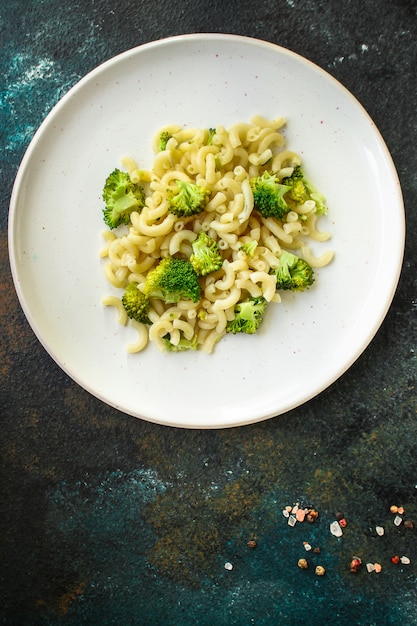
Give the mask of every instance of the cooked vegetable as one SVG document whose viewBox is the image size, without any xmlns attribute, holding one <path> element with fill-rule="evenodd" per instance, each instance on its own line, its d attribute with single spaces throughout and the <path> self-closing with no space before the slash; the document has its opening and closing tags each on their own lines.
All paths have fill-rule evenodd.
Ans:
<svg viewBox="0 0 417 626">
<path fill-rule="evenodd" d="M 191 340 L 185 338 L 182 332 L 181 333 L 180 341 L 176 344 L 171 343 L 171 336 L 169 333 L 163 337 L 164 345 L 167 351 L 175 352 L 189 350 L 198 350 L 197 338 L 194 334 Z"/>
<path fill-rule="evenodd" d="M 312 285 L 314 281 L 314 272 L 311 266 L 305 260 L 290 252 L 283 250 L 279 257 L 279 266 L 269 272 L 275 274 L 277 279 L 276 290 L 284 290 L 303 291 Z"/>
<path fill-rule="evenodd" d="M 321 215 L 326 214 L 327 210 L 326 201 L 325 197 L 305 176 L 301 167 L 302 166 L 296 165 L 291 175 L 285 178 L 280 182 L 290 188 L 286 197 L 298 204 L 302 204 L 308 200 L 312 200 L 315 202 L 316 210 L 316 214 Z"/>
<path fill-rule="evenodd" d="M 172 134 L 167 131 L 162 131 L 159 137 L 159 150 L 162 151 L 166 150 L 167 143 L 172 136 Z"/>
<path fill-rule="evenodd" d="M 138 289 L 138 284 L 133 282 L 128 284 L 122 297 L 122 303 L 129 318 L 133 319 L 140 323 L 151 324 L 151 323 L 148 317 L 148 313 L 150 306 L 150 301 L 148 296 Z"/>
<path fill-rule="evenodd" d="M 202 291 L 197 274 L 189 260 L 170 257 L 162 259 L 155 268 L 150 271 L 147 275 L 144 293 L 151 298 L 157 298 L 163 300 L 167 303 L 175 303 L 182 299 L 189 299 L 196 303 L 200 299 Z"/>
<path fill-rule="evenodd" d="M 106 179 L 102 195 L 104 201 L 106 205 L 103 211 L 103 220 L 112 230 L 122 224 L 128 224 L 130 220 L 130 216 L 133 211 L 138 211 L 144 206 L 145 196 L 143 188 L 139 185 L 132 182 L 128 174 L 116 168 Z"/>
<path fill-rule="evenodd" d="M 186 217 L 201 213 L 205 208 L 210 192 L 196 184 L 187 181 L 177 180 L 178 193 L 169 192 L 169 208 L 170 212 L 179 217 L 185 216 Z"/>
<path fill-rule="evenodd" d="M 197 238 L 192 242 L 192 254 L 190 257 L 190 261 L 194 269 L 198 275 L 204 276 L 221 268 L 222 264 L 222 258 L 220 249 L 218 243 L 203 230 L 199 232 L 199 233 Z"/>
<path fill-rule="evenodd" d="M 279 182 L 276 175 L 266 171 L 262 175 L 252 179 L 250 182 L 254 199 L 254 207 L 264 218 L 273 217 L 277 219 L 282 219 L 291 209 L 285 198 L 285 194 L 292 188 Z"/>
<path fill-rule="evenodd" d="M 239 332 L 250 334 L 254 334 L 262 323 L 267 304 L 267 302 L 263 296 L 258 297 L 250 297 L 247 299 L 236 304 L 234 314 L 235 312 L 235 318 L 227 323 L 226 331 L 235 334 Z"/>
</svg>

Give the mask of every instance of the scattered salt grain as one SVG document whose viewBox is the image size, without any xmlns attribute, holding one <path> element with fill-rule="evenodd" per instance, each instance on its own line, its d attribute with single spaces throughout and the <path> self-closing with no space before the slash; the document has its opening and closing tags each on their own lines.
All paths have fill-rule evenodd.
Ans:
<svg viewBox="0 0 417 626">
<path fill-rule="evenodd" d="M 342 529 L 337 521 L 335 521 L 330 524 L 330 531 L 333 535 L 337 537 L 340 537 L 344 534 L 343 533 Z"/>
<path fill-rule="evenodd" d="M 312 548 L 312 547 L 308 542 L 304 542 L 303 544 L 306 551 L 310 551 Z"/>
<path fill-rule="evenodd" d="M 366 566 L 368 572 L 370 573 L 376 570 L 375 569 L 375 568 L 373 563 L 367 563 Z"/>
<path fill-rule="evenodd" d="M 385 531 L 384 532 L 384 528 L 380 526 L 376 526 L 375 530 L 376 530 L 377 535 L 382 536 L 383 536 Z"/>
<path fill-rule="evenodd" d="M 233 564 L 229 562 L 226 562 L 224 566 L 224 567 L 226 570 L 231 571 L 233 568 Z"/>
<path fill-rule="evenodd" d="M 402 522 L 402 517 L 401 517 L 398 515 L 396 515 L 394 519 L 394 522 L 393 522 L 395 526 L 400 526 Z"/>
<path fill-rule="evenodd" d="M 350 564 L 350 572 L 354 574 L 356 574 L 361 566 L 362 562 L 360 558 L 361 557 L 358 557 L 354 556 Z"/>
<path fill-rule="evenodd" d="M 287 509 L 284 509 L 282 512 L 283 516 L 287 518 L 288 518 L 290 514 Z"/>
<path fill-rule="evenodd" d="M 289 526 L 294 527 L 297 521 L 295 516 L 294 515 L 290 515 L 288 519 L 288 524 Z"/>
<path fill-rule="evenodd" d="M 411 561 L 410 560 L 407 556 L 404 556 L 400 557 L 400 560 L 402 564 L 408 564 L 406 565 L 410 564 Z"/>
</svg>

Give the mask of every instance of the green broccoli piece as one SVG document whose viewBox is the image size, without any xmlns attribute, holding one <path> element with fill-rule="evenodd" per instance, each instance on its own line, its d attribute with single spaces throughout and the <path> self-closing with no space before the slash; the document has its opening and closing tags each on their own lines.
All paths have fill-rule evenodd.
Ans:
<svg viewBox="0 0 417 626">
<path fill-rule="evenodd" d="M 226 328 L 226 332 L 231 332 L 234 334 L 241 332 L 249 334 L 254 334 L 262 323 L 267 304 L 267 302 L 263 296 L 251 297 L 243 301 L 237 303 L 234 310 L 235 315 L 234 319 L 228 322 Z"/>
<path fill-rule="evenodd" d="M 190 299 L 194 302 L 200 301 L 202 291 L 198 276 L 189 260 L 170 257 L 161 260 L 156 267 L 149 271 L 146 279 L 144 292 L 150 298 L 156 298 L 164 300 L 167 303 L 175 303 L 182 299 Z"/>
<path fill-rule="evenodd" d="M 253 258 L 256 249 L 259 243 L 255 240 L 251 240 L 251 241 L 241 245 L 241 250 L 251 258 Z"/>
<path fill-rule="evenodd" d="M 148 296 L 138 289 L 138 284 L 133 282 L 128 284 L 122 297 L 122 304 L 129 318 L 133 319 L 140 323 L 151 324 L 151 322 L 148 317 L 148 313 L 150 306 L 150 301 Z"/>
<path fill-rule="evenodd" d="M 216 128 L 209 128 L 208 131 L 207 145 L 212 145 L 212 141 L 213 137 L 216 133 Z"/>
<path fill-rule="evenodd" d="M 218 243 L 205 232 L 206 231 L 201 230 L 198 235 L 198 236 L 192 243 L 192 248 L 193 252 L 189 259 L 195 271 L 198 275 L 203 276 L 220 269 L 222 265 L 222 258 L 220 249 Z"/>
<path fill-rule="evenodd" d="M 197 350 L 198 348 L 197 339 L 197 335 L 193 335 L 193 337 L 189 340 L 185 338 L 182 332 L 179 334 L 181 335 L 179 343 L 175 345 L 171 343 L 171 337 L 169 333 L 162 338 L 167 351 L 175 352 L 189 350 Z"/>
<path fill-rule="evenodd" d="M 128 174 L 116 168 L 107 178 L 103 190 L 102 196 L 106 205 L 103 211 L 103 217 L 104 221 L 109 228 L 113 229 L 122 224 L 129 224 L 131 213 L 135 210 L 140 210 L 144 205 L 145 195 L 143 188 L 139 185 L 132 182 Z"/>
<path fill-rule="evenodd" d="M 159 140 L 159 150 L 162 151 L 166 150 L 167 143 L 172 136 L 172 134 L 167 131 L 163 131 L 160 133 Z"/>
<path fill-rule="evenodd" d="M 326 198 L 305 176 L 301 167 L 299 165 L 295 166 L 291 175 L 282 179 L 281 183 L 290 187 L 287 197 L 292 200 L 297 204 L 302 204 L 308 200 L 314 200 L 316 207 L 316 214 L 323 215 L 327 213 Z"/>
<path fill-rule="evenodd" d="M 205 208 L 210 192 L 196 184 L 185 181 L 177 180 L 176 183 L 179 191 L 176 195 L 170 190 L 169 197 L 169 208 L 170 212 L 179 217 L 185 216 L 186 217 L 201 213 Z"/>
<path fill-rule="evenodd" d="M 277 179 L 276 175 L 266 171 L 262 175 L 252 179 L 250 182 L 253 193 L 254 201 L 254 208 L 265 218 L 272 217 L 281 220 L 291 209 L 284 196 L 292 188 L 285 184 L 281 184 Z"/>
<path fill-rule="evenodd" d="M 303 259 L 287 251 L 283 250 L 279 257 L 279 266 L 270 270 L 270 274 L 275 274 L 277 278 L 276 290 L 284 290 L 303 291 L 312 285 L 314 281 L 314 273 L 312 267 Z"/>
</svg>

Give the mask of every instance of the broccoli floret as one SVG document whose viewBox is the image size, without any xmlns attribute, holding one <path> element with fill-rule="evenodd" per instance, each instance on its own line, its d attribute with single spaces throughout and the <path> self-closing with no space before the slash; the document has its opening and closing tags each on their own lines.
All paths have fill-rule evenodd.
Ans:
<svg viewBox="0 0 417 626">
<path fill-rule="evenodd" d="M 235 334 L 239 332 L 250 334 L 254 334 L 262 323 L 267 304 L 267 302 L 263 296 L 251 297 L 243 301 L 237 303 L 234 310 L 235 315 L 234 319 L 228 322 L 226 327 L 226 331 Z"/>
<path fill-rule="evenodd" d="M 212 141 L 213 137 L 214 136 L 216 132 L 216 128 L 209 128 L 208 131 L 207 145 L 212 145 Z"/>
<path fill-rule="evenodd" d="M 282 219 L 291 209 L 284 197 L 291 187 L 279 182 L 276 175 L 266 171 L 262 175 L 252 179 L 250 182 L 253 193 L 254 201 L 254 207 L 264 218 L 273 217 L 277 219 Z"/>
<path fill-rule="evenodd" d="M 220 269 L 222 265 L 222 258 L 220 249 L 218 243 L 205 232 L 206 231 L 201 230 L 198 235 L 198 236 L 192 243 L 192 248 L 193 252 L 189 259 L 195 271 L 198 275 L 203 276 Z"/>
<path fill-rule="evenodd" d="M 327 213 L 326 199 L 322 193 L 305 177 L 301 167 L 299 165 L 295 166 L 291 175 L 281 180 L 282 184 L 286 185 L 290 187 L 287 197 L 298 204 L 302 204 L 308 200 L 314 200 L 316 207 L 316 214 L 323 215 Z"/>
<path fill-rule="evenodd" d="M 181 333 L 180 341 L 175 345 L 171 343 L 171 337 L 169 333 L 162 338 L 163 339 L 166 350 L 173 352 L 183 351 L 188 350 L 197 350 L 198 348 L 197 339 L 197 335 L 193 335 L 193 337 L 189 340 L 185 338 L 182 332 Z"/>
<path fill-rule="evenodd" d="M 175 303 L 182 299 L 190 299 L 194 302 L 200 300 L 202 291 L 197 274 L 189 260 L 170 257 L 161 260 L 156 267 L 149 272 L 146 279 L 144 292 L 148 297 L 161 299 L 168 303 Z"/>
<path fill-rule="evenodd" d="M 312 267 L 303 259 L 287 251 L 283 250 L 279 257 L 279 266 L 269 271 L 270 273 L 275 274 L 277 279 L 276 290 L 284 290 L 303 291 L 312 285 L 314 281 L 314 273 Z"/>
<path fill-rule="evenodd" d="M 258 245 L 258 243 L 255 239 L 251 241 L 241 245 L 241 250 L 251 258 L 253 258 L 256 249 Z"/>
<path fill-rule="evenodd" d="M 148 317 L 148 313 L 150 306 L 150 301 L 148 296 L 138 289 L 138 284 L 133 282 L 128 284 L 122 297 L 122 303 L 129 318 L 133 319 L 140 323 L 151 324 L 151 323 Z"/>
<path fill-rule="evenodd" d="M 139 185 L 132 182 L 128 174 L 116 168 L 107 178 L 103 190 L 102 196 L 106 206 L 103 210 L 103 218 L 105 223 L 112 229 L 117 227 L 122 224 L 128 224 L 130 220 L 130 214 L 135 210 L 139 210 L 144 206 L 145 196 L 143 188 Z"/>
<path fill-rule="evenodd" d="M 200 213 L 204 210 L 210 193 L 209 191 L 194 183 L 178 180 L 176 182 L 179 191 L 176 195 L 171 191 L 169 194 L 169 208 L 170 212 L 179 217 L 185 216 L 186 217 Z"/>
<path fill-rule="evenodd" d="M 167 131 L 162 131 L 159 137 L 159 150 L 162 151 L 166 150 L 167 143 L 172 136 L 172 134 Z"/>
</svg>

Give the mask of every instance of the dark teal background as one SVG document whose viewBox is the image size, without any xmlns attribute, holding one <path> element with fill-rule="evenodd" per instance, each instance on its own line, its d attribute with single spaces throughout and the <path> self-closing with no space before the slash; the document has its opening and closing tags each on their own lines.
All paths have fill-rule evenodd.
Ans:
<svg viewBox="0 0 417 626">
<path fill-rule="evenodd" d="M 299 0 L 220 2 L 191 2 L 82 0 L 0 0 L 0 253 L 0 416 L 1 420 L 0 579 L 0 623 L 8 625 L 136 625 L 271 626 L 296 623 L 380 626 L 399 624 L 417 625 L 417 530 L 394 526 L 390 504 L 405 505 L 404 518 L 417 524 L 416 284 L 417 226 L 417 2 L 350 0 L 344 2 Z M 150 424 L 110 409 L 71 381 L 48 356 L 33 335 L 18 304 L 10 274 L 7 247 L 7 216 L 11 189 L 21 159 L 38 125 L 68 89 L 90 70 L 119 52 L 146 42 L 176 34 L 207 31 L 236 33 L 269 40 L 307 57 L 341 81 L 363 103 L 383 135 L 395 163 L 403 189 L 407 223 L 407 244 L 401 280 L 391 308 L 372 344 L 347 373 L 320 396 L 288 414 L 251 426 L 227 430 L 187 431 Z M 320 511 L 318 521 L 289 528 L 281 510 L 299 501 Z M 382 564 L 382 573 L 348 572 L 353 555 Z M 343 538 L 337 539 L 328 531 L 337 511 L 342 511 L 348 522 Z M 391 556 L 408 555 L 411 565 L 392 565 Z M 305 555 L 311 563 L 308 571 L 298 569 L 297 560 Z M 320 554 L 305 553 L 304 540 L 321 549 Z M 316 563 L 328 569 L 323 579 L 314 575 Z M 385 537 L 376 536 L 375 525 L 385 526 Z M 253 537 L 258 542 L 255 550 L 246 545 Z M 224 569 L 225 562 L 233 563 L 233 571 Z"/>
</svg>

